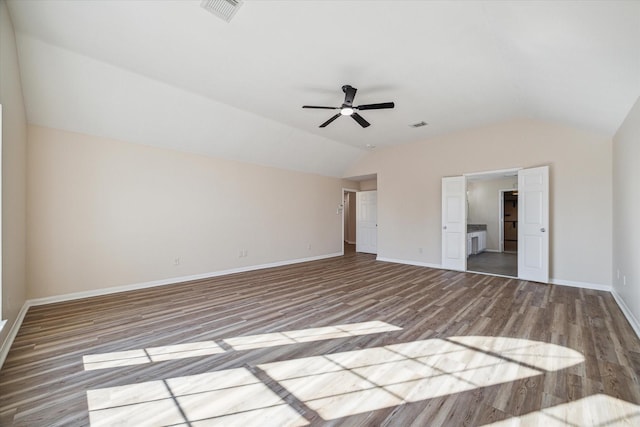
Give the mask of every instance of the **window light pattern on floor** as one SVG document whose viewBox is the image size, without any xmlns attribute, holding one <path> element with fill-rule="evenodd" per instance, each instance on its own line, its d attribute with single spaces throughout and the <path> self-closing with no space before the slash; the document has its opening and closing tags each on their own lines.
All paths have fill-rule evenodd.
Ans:
<svg viewBox="0 0 640 427">
<path fill-rule="evenodd" d="M 521 416 L 500 421 L 485 425 L 489 427 L 518 427 L 522 426 L 569 427 L 595 426 L 602 427 L 633 426 L 640 426 L 640 406 L 603 394 L 597 394 L 574 401 L 550 407 Z"/>
<path fill-rule="evenodd" d="M 91 426 L 220 425 L 307 425 L 308 421 L 272 390 L 274 386 L 283 387 L 305 406 L 315 411 L 326 421 L 361 413 L 517 380 L 571 367 L 584 361 L 583 356 L 574 350 L 556 345 L 522 339 L 471 336 L 424 340 L 319 356 L 261 364 L 256 367 L 256 375 L 244 368 L 240 368 L 87 391 Z M 258 373 L 276 383 L 266 384 L 257 377 Z"/>
<path fill-rule="evenodd" d="M 115 352 L 90 355 L 83 356 L 84 370 L 90 370 L 101 369 L 142 364 L 200 356 L 223 353 L 225 351 L 219 345 L 212 341 L 204 341 L 202 342 L 196 342 L 166 346 Z"/>
<path fill-rule="evenodd" d="M 306 420 L 245 368 L 228 370 L 108 388 L 87 391 L 90 422 L 92 427 L 121 426 L 194 426 L 214 422 L 219 425 L 266 426 L 301 426 L 309 424 Z"/>
<path fill-rule="evenodd" d="M 341 353 L 263 364 L 258 366 L 302 402 L 328 420 L 398 405 L 407 402 L 413 402 L 517 380 L 568 367 L 583 362 L 583 356 L 574 350 L 551 344 L 520 339 L 472 336 L 446 339 L 433 339 Z"/>
<path fill-rule="evenodd" d="M 308 342 L 363 335 L 402 330 L 402 328 L 380 321 L 372 321 L 360 323 L 348 324 L 283 332 L 279 332 L 248 336 L 243 336 L 225 339 L 224 342 L 230 346 L 235 350 L 245 350 Z"/>
<path fill-rule="evenodd" d="M 234 350 L 239 351 L 299 343 L 387 332 L 403 330 L 402 328 L 380 321 L 366 322 L 289 331 L 230 338 L 222 340 Z M 213 340 L 181 344 L 88 355 L 83 356 L 84 370 L 90 370 L 112 368 L 133 365 L 224 353 L 224 349 Z"/>
</svg>

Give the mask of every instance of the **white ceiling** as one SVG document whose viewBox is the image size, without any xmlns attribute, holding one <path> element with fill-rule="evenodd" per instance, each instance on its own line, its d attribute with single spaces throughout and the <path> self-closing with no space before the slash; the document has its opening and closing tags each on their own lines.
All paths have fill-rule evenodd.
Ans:
<svg viewBox="0 0 640 427">
<path fill-rule="evenodd" d="M 34 124 L 291 169 L 341 176 L 350 163 L 366 152 L 366 144 L 381 147 L 424 140 L 436 135 L 518 117 L 528 117 L 558 122 L 612 136 L 640 94 L 640 1 L 333 1 L 288 1 L 246 0 L 230 24 L 199 7 L 201 1 L 17 0 L 8 2 L 16 33 L 28 121 Z M 318 128 L 334 111 L 301 109 L 304 104 L 338 106 L 343 101 L 342 84 L 358 87 L 355 104 L 395 101 L 396 109 L 361 112 L 372 125 L 365 130 L 348 117 L 341 117 L 326 128 Z M 430 124 L 419 129 L 408 125 L 423 120 Z"/>
</svg>

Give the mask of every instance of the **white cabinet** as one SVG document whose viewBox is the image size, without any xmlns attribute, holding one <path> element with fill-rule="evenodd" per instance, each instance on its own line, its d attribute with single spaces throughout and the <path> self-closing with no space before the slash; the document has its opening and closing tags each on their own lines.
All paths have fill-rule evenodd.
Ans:
<svg viewBox="0 0 640 427">
<path fill-rule="evenodd" d="M 467 233 L 467 257 L 472 254 L 477 254 L 482 252 L 486 250 L 486 231 L 478 231 Z"/>
</svg>

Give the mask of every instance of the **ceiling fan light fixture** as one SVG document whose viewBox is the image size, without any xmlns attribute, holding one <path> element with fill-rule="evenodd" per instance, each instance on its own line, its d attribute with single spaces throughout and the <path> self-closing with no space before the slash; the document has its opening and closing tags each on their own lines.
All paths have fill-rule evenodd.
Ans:
<svg viewBox="0 0 640 427">
<path fill-rule="evenodd" d="M 355 112 L 353 108 L 347 107 L 343 107 L 342 109 L 341 107 L 340 113 L 341 115 L 350 116 Z"/>
</svg>

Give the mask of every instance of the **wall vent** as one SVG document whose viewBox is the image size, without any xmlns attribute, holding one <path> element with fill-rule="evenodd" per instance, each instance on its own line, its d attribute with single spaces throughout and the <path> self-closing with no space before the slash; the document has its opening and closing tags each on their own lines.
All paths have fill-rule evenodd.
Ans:
<svg viewBox="0 0 640 427">
<path fill-rule="evenodd" d="M 427 125 L 427 123 L 423 121 L 420 122 L 408 125 L 415 128 L 422 127 Z"/>
<path fill-rule="evenodd" d="M 242 4 L 242 0 L 201 0 L 201 7 L 210 12 L 214 14 L 229 23 L 233 17 Z"/>
</svg>

